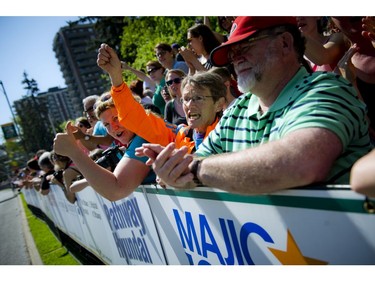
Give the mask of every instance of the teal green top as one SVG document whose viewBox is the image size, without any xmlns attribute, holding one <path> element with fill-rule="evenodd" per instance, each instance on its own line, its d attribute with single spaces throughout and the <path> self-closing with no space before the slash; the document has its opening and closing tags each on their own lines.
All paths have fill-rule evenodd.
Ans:
<svg viewBox="0 0 375 281">
<path fill-rule="evenodd" d="M 142 146 L 143 143 L 148 143 L 147 141 L 140 137 L 136 135 L 131 142 L 125 153 L 123 157 L 126 157 L 140 161 L 145 164 L 149 158 L 145 156 L 141 157 L 135 155 L 135 149 Z M 142 184 L 146 184 L 155 183 L 156 181 L 156 175 L 150 165 L 150 171 L 146 177 L 142 182 Z"/>
<path fill-rule="evenodd" d="M 152 99 L 153 104 L 158 107 L 162 115 L 164 115 L 164 112 L 166 103 L 164 99 L 161 94 L 161 91 L 165 85 L 165 76 L 164 76 L 161 81 L 159 85 L 157 86 Z"/>
</svg>

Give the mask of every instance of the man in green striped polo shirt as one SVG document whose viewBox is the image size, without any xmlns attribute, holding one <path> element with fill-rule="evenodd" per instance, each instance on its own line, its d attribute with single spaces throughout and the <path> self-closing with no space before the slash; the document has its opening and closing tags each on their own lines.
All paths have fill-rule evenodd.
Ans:
<svg viewBox="0 0 375 281">
<path fill-rule="evenodd" d="M 356 160 L 371 150 L 366 113 L 366 107 L 359 99 L 355 90 L 348 81 L 332 73 L 310 73 L 303 65 L 304 41 L 297 27 L 295 17 L 237 17 L 228 40 L 211 52 L 211 60 L 215 66 L 223 66 L 232 63 L 236 72 L 239 89 L 243 94 L 224 115 L 219 123 L 198 149 L 194 158 L 186 154 L 186 149 L 175 150 L 172 143 L 163 149 L 149 146 L 156 154 L 148 153 L 154 161 L 153 168 L 164 183 L 179 188 L 191 188 L 199 184 L 215 187 L 231 192 L 247 194 L 266 193 L 283 189 L 320 183 L 349 184 L 350 169 Z"/>
</svg>

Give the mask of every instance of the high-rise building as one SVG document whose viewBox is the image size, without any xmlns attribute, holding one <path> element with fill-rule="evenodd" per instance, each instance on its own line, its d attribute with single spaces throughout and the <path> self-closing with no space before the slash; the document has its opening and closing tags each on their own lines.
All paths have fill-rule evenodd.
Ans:
<svg viewBox="0 0 375 281">
<path fill-rule="evenodd" d="M 97 55 L 96 50 L 89 49 L 91 48 L 90 42 L 95 38 L 95 33 L 93 28 L 93 24 L 76 24 L 78 25 L 68 26 L 61 28 L 55 36 L 53 43 L 53 49 L 54 51 L 67 86 L 68 96 L 74 109 L 74 118 L 81 116 L 83 108 L 82 103 L 82 99 L 90 95 L 100 95 L 108 89 L 108 88 L 100 77 L 104 73 L 96 64 Z"/>
<path fill-rule="evenodd" d="M 47 92 L 38 93 L 37 98 L 41 102 L 47 105 L 50 118 L 53 124 L 60 124 L 70 119 L 75 119 L 77 114 L 75 112 L 71 100 L 67 98 L 68 94 L 67 88 L 52 87 L 54 88 L 49 88 Z M 82 115 L 82 112 L 79 113 Z"/>
<path fill-rule="evenodd" d="M 24 97 L 22 99 L 14 101 L 14 106 L 16 110 L 19 114 L 24 110 L 22 109 L 31 105 L 35 107 L 42 105 L 47 109 L 47 115 L 45 121 L 48 127 L 52 127 L 57 126 L 66 121 L 70 119 L 75 119 L 76 114 L 73 106 L 70 99 L 66 97 L 68 97 L 68 93 L 67 88 L 52 87 L 47 90 L 49 91 L 38 93 L 35 97 L 35 104 L 30 96 Z M 82 110 L 78 115 L 81 116 L 82 114 Z"/>
</svg>

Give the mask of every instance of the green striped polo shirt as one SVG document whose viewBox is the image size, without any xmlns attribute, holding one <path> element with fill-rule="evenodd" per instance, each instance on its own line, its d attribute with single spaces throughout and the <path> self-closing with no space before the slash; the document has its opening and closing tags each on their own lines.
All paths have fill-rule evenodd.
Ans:
<svg viewBox="0 0 375 281">
<path fill-rule="evenodd" d="M 317 127 L 329 129 L 339 137 L 343 145 L 343 152 L 335 162 L 326 181 L 328 183 L 345 184 L 349 183 L 350 170 L 355 161 L 370 151 L 371 147 L 366 118 L 366 105 L 360 101 L 355 90 L 349 82 L 340 76 L 333 73 L 321 72 L 308 73 L 304 68 L 300 68 L 296 75 L 292 78 L 266 113 L 262 115 L 258 112 L 259 106 L 258 98 L 250 93 L 245 94 L 238 98 L 234 104 L 224 114 L 219 123 L 197 150 L 196 155 L 205 157 L 209 155 L 243 150 L 247 148 L 254 147 L 267 142 L 280 139 L 289 133 L 302 128 Z"/>
</svg>

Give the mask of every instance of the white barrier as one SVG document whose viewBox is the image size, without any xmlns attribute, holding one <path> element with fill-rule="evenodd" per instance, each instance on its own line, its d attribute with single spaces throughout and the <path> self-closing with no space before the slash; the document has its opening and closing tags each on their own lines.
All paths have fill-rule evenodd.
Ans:
<svg viewBox="0 0 375 281">
<path fill-rule="evenodd" d="M 190 191 L 180 191 L 169 188 L 164 190 L 158 186 L 146 185 L 139 187 L 128 197 L 118 201 L 111 202 L 100 196 L 90 187 L 76 194 L 78 201 L 74 204 L 69 204 L 59 186 L 51 186 L 51 191 L 46 197 L 31 189 L 22 190 L 27 203 L 40 209 L 64 232 L 107 264 L 129 264 L 133 265 L 164 264 L 178 265 L 215 264 L 244 265 L 261 264 L 343 264 L 375 264 L 375 214 L 367 211 L 363 206 L 366 197 L 355 193 L 348 187 L 293 189 L 281 192 L 258 196 L 246 196 L 228 193 L 213 188 L 200 188 Z"/>
</svg>

